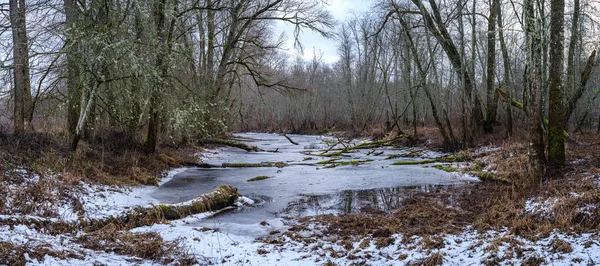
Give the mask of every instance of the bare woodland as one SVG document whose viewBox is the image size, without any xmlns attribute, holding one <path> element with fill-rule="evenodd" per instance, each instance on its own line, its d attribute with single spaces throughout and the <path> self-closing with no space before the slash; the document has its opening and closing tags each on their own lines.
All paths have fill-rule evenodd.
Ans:
<svg viewBox="0 0 600 266">
<path fill-rule="evenodd" d="M 598 3 L 587 0 L 525 0 L 521 1 L 505 0 L 389 0 L 373 1 L 371 9 L 358 11 L 347 21 L 335 21 L 326 9 L 327 1 L 277 0 L 157 0 L 153 1 L 71 0 L 11 0 L 2 4 L 1 53 L 1 129 L 7 134 L 26 134 L 30 132 L 61 134 L 73 152 L 82 141 L 94 143 L 110 132 L 116 132 L 152 153 L 161 145 L 182 145 L 188 142 L 217 137 L 232 131 L 272 131 L 280 133 L 311 133 L 341 130 L 358 135 L 380 131 L 386 134 L 418 136 L 423 126 L 436 127 L 446 150 L 456 150 L 473 146 L 486 136 L 529 138 L 531 174 L 538 179 L 548 170 L 560 169 L 565 164 L 565 138 L 580 131 L 600 131 L 600 93 L 596 51 L 600 43 L 598 28 Z M 312 59 L 290 56 L 285 43 L 293 43 L 296 50 L 309 49 L 311 43 L 302 43 L 302 31 L 316 31 L 337 45 L 339 61 L 326 63 L 320 51 L 314 49 Z M 283 23 L 295 27 L 293 36 L 280 35 Z"/>
</svg>

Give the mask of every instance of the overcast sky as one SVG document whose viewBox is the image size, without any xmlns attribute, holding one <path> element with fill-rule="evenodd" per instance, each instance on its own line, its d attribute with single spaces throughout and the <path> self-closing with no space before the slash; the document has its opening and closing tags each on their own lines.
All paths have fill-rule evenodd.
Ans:
<svg viewBox="0 0 600 266">
<path fill-rule="evenodd" d="M 304 46 L 304 52 L 303 57 L 306 59 L 312 59 L 314 50 L 317 54 L 322 53 L 323 55 L 323 61 L 330 63 L 337 61 L 339 57 L 337 54 L 337 43 L 333 40 L 329 40 L 321 36 L 320 34 L 305 30 L 301 36 L 301 41 Z M 366 10 L 372 6 L 373 0 L 328 0 L 326 7 L 331 13 L 338 24 L 354 14 Z M 278 34 L 284 32 L 288 38 L 287 48 L 289 53 L 294 56 L 299 53 L 293 47 L 293 36 L 294 26 L 279 24 L 279 28 L 275 30 Z"/>
</svg>

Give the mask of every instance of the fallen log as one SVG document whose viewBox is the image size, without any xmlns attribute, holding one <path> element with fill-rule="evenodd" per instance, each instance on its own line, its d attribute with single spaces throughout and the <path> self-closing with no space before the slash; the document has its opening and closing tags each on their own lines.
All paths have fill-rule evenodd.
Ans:
<svg viewBox="0 0 600 266">
<path fill-rule="evenodd" d="M 283 162 L 262 162 L 260 163 L 222 163 L 222 167 L 227 168 L 235 168 L 256 167 L 274 167 L 281 168 L 289 165 Z"/>
<path fill-rule="evenodd" d="M 248 145 L 243 143 L 229 140 L 217 139 L 202 139 L 198 140 L 198 143 L 202 145 L 209 144 L 221 145 L 226 146 L 238 148 L 248 151 L 255 151 L 253 152 L 263 151 L 263 150 L 255 146 Z"/>
<path fill-rule="evenodd" d="M 371 149 L 380 147 L 385 146 L 390 146 L 397 140 L 402 138 L 406 138 L 408 136 L 400 135 L 390 139 L 373 140 L 375 141 L 364 142 L 353 146 L 346 147 L 342 149 L 339 149 L 345 152 L 361 149 Z"/>
<path fill-rule="evenodd" d="M 189 161 L 185 161 L 181 163 L 181 166 L 190 167 L 207 168 L 220 168 L 220 166 L 210 164 L 206 163 L 197 162 Z"/>
<path fill-rule="evenodd" d="M 300 144 L 294 141 L 288 136 L 284 133 L 281 133 L 280 135 L 285 137 L 289 142 L 295 145 L 299 145 Z"/>
<path fill-rule="evenodd" d="M 150 207 L 137 207 L 132 211 L 119 216 L 112 216 L 105 219 L 97 220 L 91 220 L 87 225 L 89 231 L 94 231 L 102 228 L 110 224 L 122 226 L 124 230 L 143 226 L 147 226 L 162 222 L 181 219 L 191 215 L 212 211 L 219 210 L 233 205 L 235 201 L 239 196 L 237 188 L 230 185 L 223 184 L 211 192 L 205 194 L 197 195 L 194 199 L 184 203 L 171 205 L 161 204 Z"/>
</svg>

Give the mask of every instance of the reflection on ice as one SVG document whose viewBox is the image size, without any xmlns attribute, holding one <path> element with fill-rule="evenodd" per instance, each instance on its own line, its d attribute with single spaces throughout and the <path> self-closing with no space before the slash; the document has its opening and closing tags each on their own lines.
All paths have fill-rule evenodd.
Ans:
<svg viewBox="0 0 600 266">
<path fill-rule="evenodd" d="M 363 190 L 345 190 L 338 193 L 322 195 L 303 195 L 301 199 L 290 202 L 286 208 L 278 214 L 282 217 L 301 217 L 328 214 L 347 214 L 378 211 L 385 212 L 400 208 L 404 199 L 412 197 L 415 194 L 421 192 L 438 192 L 446 190 L 449 186 L 433 185 L 426 185 L 424 186 L 386 188 Z"/>
</svg>

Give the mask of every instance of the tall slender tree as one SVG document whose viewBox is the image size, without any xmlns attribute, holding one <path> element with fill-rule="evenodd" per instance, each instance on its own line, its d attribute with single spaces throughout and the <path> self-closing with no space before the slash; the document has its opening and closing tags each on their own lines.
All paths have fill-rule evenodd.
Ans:
<svg viewBox="0 0 600 266">
<path fill-rule="evenodd" d="M 13 48 L 13 69 L 14 85 L 13 90 L 14 104 L 14 129 L 17 134 L 25 130 L 25 120 L 31 120 L 32 113 L 31 100 L 30 79 L 28 41 L 26 27 L 26 7 L 25 0 L 10 0 L 9 5 L 10 19 L 12 32 Z"/>
<path fill-rule="evenodd" d="M 551 20 L 550 25 L 551 29 L 550 40 L 550 58 L 549 81 L 549 120 L 548 143 L 548 162 L 549 166 L 555 169 L 564 166 L 565 158 L 564 128 L 565 110 L 563 101 L 564 89 L 563 77 L 564 51 L 564 15 L 565 5 L 564 0 L 551 0 L 550 12 Z"/>
<path fill-rule="evenodd" d="M 487 94 L 486 119 L 484 126 L 484 130 L 489 133 L 493 131 L 493 127 L 496 122 L 497 108 L 497 104 L 498 98 L 495 92 L 496 64 L 496 22 L 499 10 L 500 0 L 492 0 L 492 3 L 490 7 L 490 14 L 488 20 L 487 45 L 487 72 L 486 76 Z"/>
<path fill-rule="evenodd" d="M 526 76 L 526 89 L 531 95 L 531 101 L 529 119 L 530 128 L 529 139 L 529 155 L 530 173 L 534 182 L 539 182 L 545 174 L 545 154 L 542 112 L 542 49 L 541 26 L 537 17 L 534 0 L 524 0 L 524 17 L 525 25 L 527 57 Z"/>
</svg>

